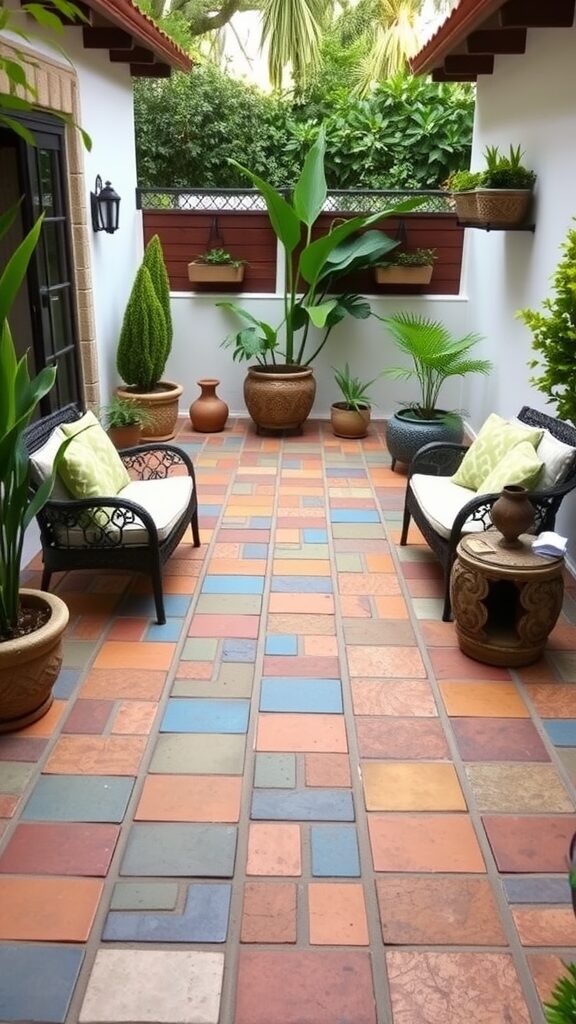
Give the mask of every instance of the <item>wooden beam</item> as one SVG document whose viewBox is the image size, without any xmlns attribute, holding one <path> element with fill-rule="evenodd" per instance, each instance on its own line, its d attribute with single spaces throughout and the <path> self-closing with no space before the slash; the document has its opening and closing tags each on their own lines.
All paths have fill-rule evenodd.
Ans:
<svg viewBox="0 0 576 1024">
<path fill-rule="evenodd" d="M 469 35 L 467 41 L 467 48 L 469 53 L 474 54 L 524 54 L 526 49 L 526 28 L 516 28 L 486 29 L 475 31 Z"/>
<path fill-rule="evenodd" d="M 78 27 L 86 24 L 86 21 L 80 21 L 75 18 L 70 18 L 64 15 L 48 0 L 44 0 L 43 5 L 50 13 L 54 13 L 59 19 L 63 26 L 67 27 L 70 26 Z M 75 5 L 85 17 L 90 24 L 92 12 L 88 4 L 80 0 L 74 0 Z M 30 0 L 20 0 L 20 5 L 22 6 Z"/>
<path fill-rule="evenodd" d="M 110 50 L 109 56 L 111 61 L 116 63 L 153 64 L 156 59 L 153 51 L 141 46 L 135 46 L 130 50 Z"/>
<path fill-rule="evenodd" d="M 121 29 L 110 26 L 89 27 L 85 26 L 83 29 L 83 44 L 85 49 L 132 49 L 134 45 L 133 37 L 127 32 Z"/>
<path fill-rule="evenodd" d="M 470 73 L 461 73 L 449 74 L 442 68 L 437 68 L 432 71 L 432 81 L 437 82 L 453 82 L 457 81 L 462 82 L 470 82 L 475 83 L 477 80 L 477 75 Z"/>
<path fill-rule="evenodd" d="M 494 65 L 494 57 L 490 54 L 469 55 L 467 54 L 450 54 L 445 57 L 444 64 L 444 68 L 447 74 L 460 74 L 460 73 L 477 75 L 480 74 L 485 74 L 489 75 L 493 73 Z"/>
<path fill-rule="evenodd" d="M 501 9 L 500 14 L 501 26 L 506 27 L 549 28 L 571 27 L 574 21 L 575 5 L 575 0 L 533 0 L 508 0 Z"/>
<path fill-rule="evenodd" d="M 153 64 L 131 64 L 130 69 L 132 77 L 139 78 L 139 77 L 154 78 L 169 78 L 171 74 L 171 67 L 167 64 L 158 62 Z"/>
</svg>

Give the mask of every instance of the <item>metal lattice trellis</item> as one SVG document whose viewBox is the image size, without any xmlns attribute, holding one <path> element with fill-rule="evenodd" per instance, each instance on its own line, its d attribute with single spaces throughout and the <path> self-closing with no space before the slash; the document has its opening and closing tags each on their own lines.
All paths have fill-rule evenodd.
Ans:
<svg viewBox="0 0 576 1024">
<path fill-rule="evenodd" d="M 203 212 L 207 213 L 230 212 L 265 212 L 266 206 L 261 194 L 256 190 L 227 189 L 137 188 L 137 207 L 142 210 Z M 445 192 L 437 190 L 333 190 L 328 193 L 323 212 L 334 213 L 370 214 L 385 210 L 411 198 L 423 199 L 422 205 L 414 213 L 445 213 L 452 212 L 449 196 Z"/>
</svg>

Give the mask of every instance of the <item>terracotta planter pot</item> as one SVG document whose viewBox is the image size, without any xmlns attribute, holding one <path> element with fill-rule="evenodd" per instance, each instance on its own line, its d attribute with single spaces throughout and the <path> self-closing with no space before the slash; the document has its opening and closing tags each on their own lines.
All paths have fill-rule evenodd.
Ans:
<svg viewBox="0 0 576 1024">
<path fill-rule="evenodd" d="M 316 386 L 312 368 L 304 366 L 278 364 L 268 367 L 253 366 L 249 368 L 244 384 L 244 397 L 248 411 L 257 428 L 274 430 L 299 429 L 309 416 L 314 401 Z"/>
<path fill-rule="evenodd" d="M 497 530 L 502 534 L 501 545 L 507 547 L 521 547 L 520 535 L 529 531 L 534 524 L 535 514 L 534 508 L 528 497 L 528 492 L 526 488 L 518 485 L 508 485 L 503 488 L 501 494 L 492 507 L 491 514 L 492 521 Z"/>
<path fill-rule="evenodd" d="M 192 262 L 188 264 L 188 280 L 193 283 L 213 284 L 222 283 L 229 284 L 242 282 L 244 277 L 244 263 L 239 266 L 235 266 L 228 264 L 205 264 L 197 262 Z"/>
<path fill-rule="evenodd" d="M 191 422 L 194 430 L 203 433 L 219 432 L 223 430 L 229 414 L 228 406 L 216 393 L 216 387 L 221 383 L 218 379 L 203 379 L 196 382 L 201 389 L 201 395 L 190 405 L 189 412 Z"/>
<path fill-rule="evenodd" d="M 138 392 L 128 387 L 116 387 L 115 394 L 121 398 L 135 400 L 139 406 L 146 410 L 150 421 L 143 431 L 141 440 L 146 441 L 162 441 L 169 440 L 174 437 L 178 416 L 178 400 L 182 394 L 183 390 L 182 386 L 169 381 L 161 381 L 154 392 L 146 393 Z"/>
<path fill-rule="evenodd" d="M 413 266 L 408 266 L 398 264 L 384 267 L 375 267 L 375 278 L 377 283 L 384 284 L 419 285 L 424 285 L 430 283 L 433 271 L 433 265 Z"/>
<path fill-rule="evenodd" d="M 62 660 L 62 637 L 69 618 L 68 607 L 61 599 L 52 594 L 33 590 L 21 589 L 20 594 L 22 603 L 28 607 L 49 607 L 51 617 L 41 628 L 28 635 L 0 643 L 0 733 L 21 729 L 37 720 L 47 712 L 53 702 L 52 687 L 60 671 Z"/>
<path fill-rule="evenodd" d="M 370 407 L 366 406 L 357 410 L 349 408 L 345 402 L 338 402 L 331 405 L 331 424 L 333 432 L 335 436 L 354 439 L 366 436 L 370 420 L 371 412 Z"/>
<path fill-rule="evenodd" d="M 119 450 L 135 446 L 139 444 L 142 436 L 142 427 L 138 424 L 120 427 L 109 427 L 107 433 L 115 447 Z"/>
</svg>

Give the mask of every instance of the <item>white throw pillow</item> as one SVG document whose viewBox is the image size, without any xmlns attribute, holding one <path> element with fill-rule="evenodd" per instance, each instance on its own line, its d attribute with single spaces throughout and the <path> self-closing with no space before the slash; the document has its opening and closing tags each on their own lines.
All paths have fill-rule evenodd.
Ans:
<svg viewBox="0 0 576 1024">
<path fill-rule="evenodd" d="M 536 449 L 537 455 L 545 465 L 538 483 L 538 490 L 545 490 L 563 481 L 576 457 L 576 449 L 555 438 L 549 431 L 545 430 L 541 440 Z"/>
<path fill-rule="evenodd" d="M 61 445 L 67 439 L 61 427 L 56 427 L 49 437 L 45 444 L 30 455 L 31 468 L 30 472 L 32 483 L 38 486 L 50 476 L 56 456 Z M 57 474 L 51 496 L 52 500 L 71 500 L 71 495 Z"/>
</svg>

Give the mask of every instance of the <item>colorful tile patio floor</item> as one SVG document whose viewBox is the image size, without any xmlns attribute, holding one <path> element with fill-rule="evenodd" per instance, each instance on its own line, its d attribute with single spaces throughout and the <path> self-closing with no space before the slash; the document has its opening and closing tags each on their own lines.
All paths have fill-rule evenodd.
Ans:
<svg viewBox="0 0 576 1024">
<path fill-rule="evenodd" d="M 240 420 L 218 435 L 196 435 L 183 423 L 179 437 L 197 468 L 202 547 L 195 550 L 187 536 L 165 569 L 168 623 L 157 627 L 147 580 L 113 572 L 61 576 L 58 588 L 72 615 L 54 705 L 44 720 L 0 740 L 0 1020 L 94 1024 L 519 1024 L 543 1021 L 541 1007 L 562 967 L 576 956 L 576 932 L 565 868 L 567 844 L 576 826 L 576 584 L 567 578 L 565 610 L 541 662 L 521 671 L 489 668 L 460 654 L 452 624 L 441 623 L 440 571 L 415 529 L 403 550 L 398 545 L 404 479 L 390 470 L 380 424 L 363 443 L 336 440 L 326 424 L 310 423 L 301 437 L 260 438 Z M 38 585 L 38 559 L 25 577 Z"/>
</svg>

